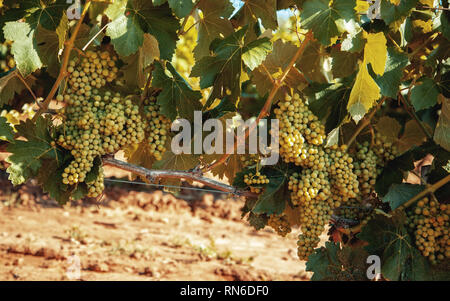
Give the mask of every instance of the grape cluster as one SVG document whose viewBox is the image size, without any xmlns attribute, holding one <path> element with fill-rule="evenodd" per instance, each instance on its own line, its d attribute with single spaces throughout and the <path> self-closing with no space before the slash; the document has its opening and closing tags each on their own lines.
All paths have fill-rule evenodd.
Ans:
<svg viewBox="0 0 450 301">
<path fill-rule="evenodd" d="M 450 206 L 445 204 L 440 204 L 435 200 L 427 198 L 420 199 L 415 207 L 407 211 L 407 224 L 409 228 L 414 235 L 416 245 L 423 255 L 429 259 L 431 263 L 436 264 L 445 259 L 446 258 L 450 258 L 450 240 L 449 238 L 450 222 L 449 218 L 450 214 Z"/>
<path fill-rule="evenodd" d="M 399 152 L 396 146 L 395 146 L 390 142 L 386 141 L 386 138 L 382 135 L 380 133 L 376 133 L 374 139 L 374 145 L 373 149 L 378 158 L 377 164 L 381 166 L 383 166 L 389 161 L 393 160 L 399 153 Z"/>
<path fill-rule="evenodd" d="M 269 183 L 269 178 L 268 180 L 267 176 L 263 175 L 259 172 L 254 173 L 256 174 L 250 173 L 245 175 L 244 178 L 244 183 L 250 187 L 250 191 L 256 193 L 260 193 L 262 190 L 262 185 L 265 185 Z"/>
<path fill-rule="evenodd" d="M 69 73 L 68 82 L 74 94 L 89 97 L 93 94 L 93 89 L 99 89 L 116 79 L 118 70 L 116 66 L 117 56 L 111 56 L 109 52 L 105 51 L 104 52 L 98 51 L 87 51 L 84 57 L 78 58 L 78 57 L 70 61 L 67 70 Z"/>
<path fill-rule="evenodd" d="M 95 157 L 116 152 L 124 146 L 133 143 L 138 143 L 144 139 L 144 125 L 140 115 L 138 106 L 133 104 L 131 100 L 122 98 L 120 94 L 113 95 L 109 92 L 105 92 L 103 96 L 94 88 L 92 97 L 88 97 L 83 95 L 69 94 L 64 95 L 64 100 L 67 106 L 60 111 L 64 116 L 63 126 L 61 128 L 57 143 L 64 148 L 70 150 L 74 160 L 64 169 L 63 178 L 63 184 L 74 185 L 85 181 L 87 175 L 91 170 L 93 166 Z M 97 181 L 97 187 L 96 191 L 101 191 Z M 66 92 L 71 93 L 70 89 Z"/>
<path fill-rule="evenodd" d="M 336 147 L 338 146 L 327 147 L 323 145 L 326 138 L 325 129 L 318 119 L 309 109 L 307 105 L 303 102 L 297 93 L 293 97 L 287 96 L 284 101 L 280 101 L 278 107 L 274 111 L 276 116 L 280 121 L 280 154 L 285 162 L 294 164 L 303 167 L 302 172 L 292 174 L 288 186 L 291 191 L 291 202 L 299 209 L 302 234 L 299 235 L 298 246 L 298 254 L 301 259 L 307 259 L 320 240 L 319 236 L 324 230 L 333 210 L 359 194 L 359 185 L 358 178 L 354 171 L 353 159 L 346 151 L 346 146 Z"/>
<path fill-rule="evenodd" d="M 156 160 L 161 160 L 163 155 L 166 150 L 165 146 L 170 128 L 170 120 L 166 118 L 166 117 L 159 113 L 160 109 L 156 103 L 156 99 L 154 97 L 150 97 L 144 101 L 144 109 L 146 116 L 148 125 L 147 128 L 147 140 L 150 150 L 150 154 L 153 155 Z"/>
<path fill-rule="evenodd" d="M 322 145 L 326 137 L 324 127 L 316 117 L 303 102 L 298 94 L 294 94 L 294 97 L 286 96 L 285 101 L 279 101 L 279 107 L 274 110 L 276 117 L 280 122 L 280 154 L 283 158 L 285 162 L 295 163 L 297 165 L 301 165 L 312 155 L 314 155 L 319 151 L 312 147 L 304 148 L 305 141 L 312 146 L 317 146 Z M 311 160 L 306 161 L 311 163 Z"/>
<path fill-rule="evenodd" d="M 290 224 L 285 215 L 278 215 L 274 214 L 270 216 L 268 221 L 268 225 L 276 231 L 278 235 L 284 237 L 292 231 Z"/>
</svg>

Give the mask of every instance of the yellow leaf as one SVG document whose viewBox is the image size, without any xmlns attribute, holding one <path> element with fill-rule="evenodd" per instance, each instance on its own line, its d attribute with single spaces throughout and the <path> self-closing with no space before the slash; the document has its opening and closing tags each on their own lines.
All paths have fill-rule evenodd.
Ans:
<svg viewBox="0 0 450 301">
<path fill-rule="evenodd" d="M 397 6 L 399 5 L 401 0 L 390 0 L 391 3 Z"/>
<path fill-rule="evenodd" d="M 364 61 L 371 64 L 373 71 L 378 75 L 383 75 L 387 58 L 387 52 L 386 39 L 383 33 L 381 32 L 373 34 L 371 33 L 367 34 L 364 32 L 365 37 L 366 35 L 367 42 L 364 49 Z"/>
<path fill-rule="evenodd" d="M 355 8 L 354 8 L 357 13 L 362 13 L 364 14 L 368 12 L 370 6 L 368 1 L 364 0 L 357 0 Z"/>
<path fill-rule="evenodd" d="M 427 21 L 419 20 L 414 20 L 413 22 L 413 26 L 415 27 L 419 27 L 421 28 L 423 33 L 427 33 L 432 31 L 432 21 L 431 19 Z"/>
<path fill-rule="evenodd" d="M 434 7 L 434 0 L 419 0 L 420 3 L 426 6 L 433 7 Z"/>
<path fill-rule="evenodd" d="M 359 122 L 362 118 L 368 111 L 376 102 L 380 97 L 380 89 L 374 80 L 368 72 L 366 63 L 362 62 L 353 87 L 351 91 L 347 108 L 355 122 Z"/>
</svg>

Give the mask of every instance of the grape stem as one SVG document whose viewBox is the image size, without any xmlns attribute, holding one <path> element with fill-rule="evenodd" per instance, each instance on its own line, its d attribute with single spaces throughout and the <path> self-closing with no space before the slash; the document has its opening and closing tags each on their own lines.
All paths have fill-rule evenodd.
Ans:
<svg viewBox="0 0 450 301">
<path fill-rule="evenodd" d="M 138 175 L 147 179 L 157 179 L 161 178 L 172 179 L 186 179 L 195 181 L 216 189 L 224 192 L 229 193 L 240 196 L 249 197 L 255 197 L 258 195 L 249 191 L 243 190 L 238 189 L 234 187 L 217 181 L 212 179 L 201 176 L 198 172 L 194 171 L 186 171 L 164 170 L 153 170 L 149 169 L 122 161 L 112 158 L 105 157 L 102 162 L 106 165 L 112 166 L 132 173 Z"/>
<path fill-rule="evenodd" d="M 51 101 L 55 95 L 60 85 L 63 80 L 67 75 L 67 68 L 69 61 L 71 53 L 74 47 L 75 41 L 84 19 L 87 13 L 91 3 L 91 0 L 87 0 L 81 15 L 69 40 L 65 44 L 65 48 L 62 60 L 60 71 L 56 80 L 50 92 L 47 96 L 45 100 L 41 103 L 40 108 L 36 114 L 31 121 L 35 122 L 39 116 L 47 110 L 49 105 Z"/>
<path fill-rule="evenodd" d="M 251 132 L 255 129 L 261 119 L 269 115 L 269 114 L 273 99 L 289 73 L 300 56 L 304 51 L 306 47 L 313 38 L 313 34 L 311 30 L 306 34 L 305 38 L 295 54 L 292 58 L 289 64 L 284 71 L 281 77 L 273 80 L 273 86 L 261 111 L 256 119 L 246 131 L 243 139 L 239 140 L 235 140 L 234 147 L 234 153 L 237 149 L 240 144 L 245 142 L 249 136 Z M 205 172 L 209 171 L 222 164 L 224 164 L 231 154 L 224 154 L 221 158 L 212 164 L 205 167 L 203 171 Z"/>
</svg>

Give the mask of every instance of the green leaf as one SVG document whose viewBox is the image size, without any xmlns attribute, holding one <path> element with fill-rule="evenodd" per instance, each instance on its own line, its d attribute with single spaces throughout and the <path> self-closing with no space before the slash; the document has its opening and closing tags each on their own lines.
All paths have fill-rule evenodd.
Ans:
<svg viewBox="0 0 450 301">
<path fill-rule="evenodd" d="M 20 9 L 24 12 L 26 21 L 28 23 L 35 29 L 39 25 L 43 26 L 46 29 L 55 31 L 60 24 L 62 18 L 67 9 L 71 4 L 64 0 L 20 0 Z"/>
<path fill-rule="evenodd" d="M 277 167 L 266 167 L 261 170 L 261 173 L 267 176 L 269 180 L 269 184 L 265 185 L 263 193 L 258 197 L 258 201 L 252 211 L 252 212 L 262 214 L 260 213 L 264 213 L 268 215 L 277 214 L 281 214 L 284 210 L 286 205 L 286 201 L 290 198 L 290 192 L 287 186 L 287 177 L 286 172 L 276 168 Z"/>
<path fill-rule="evenodd" d="M 0 140 L 2 140 L 12 142 L 14 138 L 14 132 L 12 127 L 10 126 L 5 117 L 0 117 Z"/>
<path fill-rule="evenodd" d="M 401 126 L 399 122 L 395 119 L 391 117 L 386 116 L 382 116 L 378 121 L 375 126 L 377 132 L 381 134 L 382 136 L 386 138 L 387 142 L 394 143 L 398 141 L 399 137 L 398 137 L 401 130 Z"/>
<path fill-rule="evenodd" d="M 48 129 L 51 127 L 51 118 L 39 117 L 34 124 L 30 119 L 16 126 L 19 135 L 27 139 L 27 141 L 20 140 L 16 140 L 8 145 L 7 150 L 8 152 L 13 153 L 5 160 L 11 164 L 6 171 L 10 174 L 9 178 L 14 185 L 17 185 L 23 183 L 30 178 L 37 175 L 38 172 L 42 165 L 42 160 L 51 159 L 58 161 L 61 159 L 61 155 L 55 147 L 51 146 L 51 137 Z"/>
<path fill-rule="evenodd" d="M 383 202 L 388 203 L 393 211 L 394 210 L 422 191 L 424 190 L 425 186 L 423 185 L 415 185 L 407 183 L 402 183 L 400 184 L 393 184 L 389 189 L 388 193 L 382 198 Z"/>
<path fill-rule="evenodd" d="M 297 60 L 296 65 L 297 67 L 304 75 L 309 81 L 320 83 L 324 83 L 328 82 L 325 75 L 324 64 L 324 59 L 326 56 L 326 52 L 324 47 L 317 41 L 313 41 L 306 46 L 304 51 L 301 57 Z"/>
<path fill-rule="evenodd" d="M 267 52 L 267 39 L 265 38 L 253 42 L 249 44 L 244 44 L 244 37 L 247 31 L 248 27 L 246 26 L 224 39 L 217 39 L 210 45 L 215 55 L 203 57 L 193 68 L 191 73 L 191 77 L 200 77 L 200 86 L 202 89 L 214 86 L 204 107 L 208 107 L 213 103 L 216 98 L 221 99 L 228 95 L 233 102 L 236 102 L 237 98 L 240 94 L 241 86 L 241 76 L 243 55 L 245 54 L 245 62 L 252 65 L 263 61 Z"/>
<path fill-rule="evenodd" d="M 376 192 L 381 196 L 383 196 L 388 192 L 389 188 L 392 184 L 398 184 L 402 183 L 403 178 L 403 174 L 401 170 L 388 166 L 386 167 L 385 167 L 381 173 L 377 178 L 376 182 L 375 187 Z"/>
<path fill-rule="evenodd" d="M 130 87 L 140 88 L 144 88 L 147 78 L 149 73 L 147 68 L 154 62 L 155 58 L 159 58 L 160 54 L 157 40 L 149 34 L 144 34 L 144 40 L 142 46 L 139 48 L 138 52 L 131 56 L 123 59 L 123 61 L 128 64 L 121 69 L 123 71 L 125 83 Z"/>
<path fill-rule="evenodd" d="M 176 120 L 177 116 L 191 120 L 193 120 L 194 112 L 196 110 L 201 110 L 202 106 L 201 102 L 199 101 L 202 97 L 202 94 L 198 91 L 194 91 L 184 79 L 181 75 L 179 75 L 172 65 L 167 61 L 165 68 L 160 62 L 156 62 L 152 81 L 153 87 L 161 88 L 162 92 L 157 96 L 157 103 L 160 107 L 161 113 L 172 120 Z"/>
<path fill-rule="evenodd" d="M 351 89 L 345 82 L 341 83 L 338 83 L 324 87 L 320 86 L 317 92 L 314 92 L 314 97 L 308 97 L 309 107 L 314 114 L 319 117 L 320 120 L 325 120 L 325 128 L 327 133 L 340 126 L 344 121 L 347 115 L 347 105 Z"/>
<path fill-rule="evenodd" d="M 342 20 L 349 21 L 356 18 L 354 7 L 356 6 L 356 0 L 335 0 L 329 7 L 329 1 L 325 0 L 306 0 L 303 4 L 303 9 L 300 16 L 302 27 L 303 28 L 312 30 L 316 39 L 323 45 L 328 46 L 332 43 L 332 38 L 339 36 L 341 32 L 336 22 Z"/>
<path fill-rule="evenodd" d="M 403 17 L 408 16 L 410 12 L 417 4 L 418 0 L 400 0 L 399 5 L 396 5 L 389 0 L 381 0 L 380 11 L 381 19 L 388 25 L 395 21 L 396 21 Z"/>
<path fill-rule="evenodd" d="M 228 19 L 229 15 L 233 12 L 233 7 L 230 1 L 226 0 L 218 0 L 214 1 L 202 0 L 198 3 L 198 8 L 203 12 L 203 17 L 198 19 L 198 35 L 197 44 L 194 49 L 194 57 L 198 62 L 202 57 L 210 55 L 210 51 L 209 48 L 212 41 L 221 36 L 230 36 L 234 31 L 231 23 Z"/>
<path fill-rule="evenodd" d="M 31 73 L 42 67 L 42 62 L 37 51 L 37 44 L 34 38 L 35 30 L 28 23 L 20 22 L 9 22 L 4 25 L 3 31 L 6 39 L 13 41 L 11 52 L 14 56 L 17 68 L 24 77 L 28 76 Z"/>
<path fill-rule="evenodd" d="M 262 65 L 254 69 L 251 74 L 252 82 L 255 84 L 258 94 L 263 97 L 270 92 L 273 86 L 272 78 L 273 74 L 277 73 L 280 74 L 279 70 L 285 70 L 288 65 L 291 58 L 295 55 L 297 48 L 293 43 L 285 43 L 281 40 L 274 41 L 272 52 L 267 56 Z M 287 75 L 276 95 L 274 99 L 281 99 L 285 94 L 289 92 L 290 88 L 296 89 L 300 85 L 305 84 L 306 82 L 299 72 L 297 68 L 293 67 Z"/>
<path fill-rule="evenodd" d="M 383 75 L 376 78 L 375 80 L 380 88 L 380 93 L 385 96 L 396 98 L 403 73 L 404 68 L 408 63 L 408 59 L 407 55 L 396 51 L 394 47 L 388 47 L 388 56 L 384 73 Z"/>
<path fill-rule="evenodd" d="M 401 280 L 425 280 L 427 276 L 423 258 L 418 250 L 414 247 L 413 242 L 410 236 L 407 232 L 404 226 L 404 218 L 389 218 L 382 215 L 378 215 L 370 220 L 366 226 L 362 228 L 362 232 L 357 235 L 358 238 L 367 242 L 368 244 L 365 248 L 369 254 L 375 254 L 381 257 L 381 272 L 384 277 L 392 281 Z"/>
<path fill-rule="evenodd" d="M 260 18 L 263 26 L 267 29 L 271 29 L 276 30 L 278 26 L 277 21 L 277 0 L 245 0 L 242 7 L 240 8 L 232 18 L 233 22 L 235 22 L 235 27 L 242 26 L 256 22 L 258 18 Z"/>
<path fill-rule="evenodd" d="M 69 186 L 62 183 L 62 173 L 64 172 L 64 168 L 69 164 L 70 160 L 66 160 L 66 165 L 59 164 L 57 163 L 61 163 L 55 160 L 45 160 L 41 163 L 46 168 L 40 168 L 37 178 L 38 183 L 42 188 L 44 192 L 49 194 L 51 198 L 55 199 L 59 204 L 63 204 L 67 203 L 70 199 L 72 191 Z"/>
<path fill-rule="evenodd" d="M 318 248 L 310 255 L 306 264 L 306 271 L 310 271 L 314 273 L 310 280 L 317 281 L 366 281 L 368 280 L 366 275 L 367 265 L 365 261 L 369 254 L 360 247 L 355 248 L 348 246 L 341 248 L 339 243 L 329 242 L 325 242 L 325 247 Z"/>
<path fill-rule="evenodd" d="M 26 88 L 22 81 L 19 78 L 19 72 L 16 68 L 15 70 L 10 72 L 6 75 L 0 78 L 0 107 L 5 104 L 9 104 L 16 94 L 19 94 Z M 34 85 L 35 78 L 31 75 L 24 79 L 30 87 Z"/>
<path fill-rule="evenodd" d="M 349 53 L 351 52 L 337 50 L 336 48 L 332 48 L 331 52 L 332 64 L 332 71 L 334 78 L 346 77 L 352 74 L 356 69 L 357 65 L 358 55 L 354 53 Z"/>
<path fill-rule="evenodd" d="M 341 50 L 344 51 L 352 52 L 353 53 L 358 52 L 358 53 L 362 51 L 365 45 L 366 41 L 363 36 L 363 30 L 359 30 L 348 34 L 347 35 L 345 39 L 343 39 L 341 46 Z"/>
<path fill-rule="evenodd" d="M 56 32 L 48 30 L 42 27 L 38 27 L 38 33 L 36 38 L 38 46 L 38 51 L 39 55 L 42 59 L 43 65 L 47 66 L 47 70 L 51 76 L 56 77 L 59 75 L 60 64 L 58 56 L 59 50 L 59 38 Z"/>
<path fill-rule="evenodd" d="M 438 96 L 440 92 L 438 87 L 432 79 L 428 78 L 424 78 L 420 84 L 416 85 L 412 88 L 411 93 L 410 99 L 413 106 L 416 111 L 419 111 L 436 105 Z"/>
<path fill-rule="evenodd" d="M 119 55 L 124 56 L 128 56 L 137 52 L 140 46 L 142 46 L 144 39 L 144 33 L 148 33 L 154 36 L 158 42 L 161 55 L 161 58 L 169 60 L 171 59 L 176 46 L 177 36 L 177 32 L 180 26 L 179 22 L 173 15 L 167 3 L 159 6 L 153 6 L 150 1 L 142 0 L 134 0 L 126 1 L 122 0 L 114 3 L 109 6 L 105 13 L 112 21 L 107 29 L 107 34 L 113 39 L 111 41 Z"/>
<path fill-rule="evenodd" d="M 254 70 L 257 67 L 264 61 L 266 57 L 272 50 L 272 45 L 269 38 L 262 38 L 251 42 L 247 45 L 245 47 L 243 51 L 242 58 L 243 62 L 248 66 L 250 70 Z"/>
<path fill-rule="evenodd" d="M 450 99 L 444 98 L 442 106 L 441 111 L 436 128 L 434 134 L 434 141 L 447 151 L 450 151 Z"/>
<path fill-rule="evenodd" d="M 410 149 L 415 146 L 419 146 L 428 139 L 423 132 L 422 128 L 419 125 L 415 120 L 410 120 L 406 122 L 404 132 L 400 139 L 397 141 L 396 145 L 399 152 L 402 153 Z M 424 127 L 431 131 L 431 128 L 425 123 L 423 123 Z"/>
<path fill-rule="evenodd" d="M 170 7 L 179 18 L 183 18 L 189 15 L 194 6 L 192 0 L 168 0 L 169 5 Z"/>
</svg>

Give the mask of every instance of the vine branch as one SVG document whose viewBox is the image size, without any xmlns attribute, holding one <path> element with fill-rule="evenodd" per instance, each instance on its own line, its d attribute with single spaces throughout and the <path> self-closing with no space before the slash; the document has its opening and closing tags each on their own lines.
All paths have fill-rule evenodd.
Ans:
<svg viewBox="0 0 450 301">
<path fill-rule="evenodd" d="M 288 74 L 293 67 L 295 63 L 300 56 L 304 51 L 309 42 L 313 39 L 313 34 L 311 30 L 306 34 L 305 38 L 295 54 L 282 74 L 280 78 L 275 79 L 273 82 L 273 86 L 270 92 L 262 109 L 257 118 L 252 124 L 246 131 L 243 140 L 235 140 L 234 147 L 234 152 L 237 150 L 238 146 L 248 138 L 250 134 L 256 127 L 261 119 L 269 115 L 271 105 L 274 98 L 279 89 L 282 85 Z M 224 154 L 221 158 L 212 164 L 206 167 L 203 171 L 205 172 L 210 170 L 224 163 L 228 159 L 231 154 Z"/>
<path fill-rule="evenodd" d="M 138 175 L 147 179 L 152 180 L 160 178 L 173 179 L 187 179 L 195 181 L 216 189 L 224 192 L 234 194 L 239 196 L 252 197 L 258 196 L 250 191 L 240 190 L 234 187 L 200 175 L 198 173 L 186 171 L 162 170 L 152 170 L 112 158 L 103 158 L 103 163 L 106 165 L 112 166 L 132 173 Z"/>
</svg>

